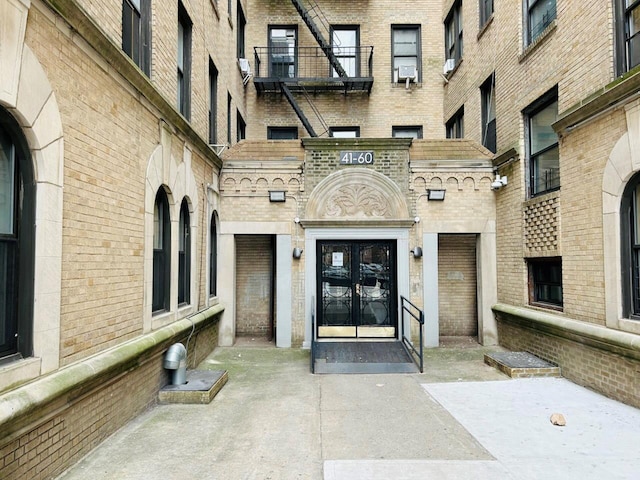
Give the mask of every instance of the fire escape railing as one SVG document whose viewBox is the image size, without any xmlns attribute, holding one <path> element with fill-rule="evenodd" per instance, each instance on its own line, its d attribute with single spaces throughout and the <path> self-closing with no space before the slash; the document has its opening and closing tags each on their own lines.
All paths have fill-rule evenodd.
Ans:
<svg viewBox="0 0 640 480">
<path fill-rule="evenodd" d="M 254 47 L 254 79 L 265 78 L 277 79 L 281 81 L 292 82 L 306 81 L 308 83 L 313 81 L 339 84 L 360 83 L 366 79 L 373 81 L 372 73 L 373 69 L 373 46 L 362 46 L 358 47 L 334 47 L 338 58 L 342 63 L 346 76 L 340 76 L 335 70 L 327 57 L 325 47 L 298 47 L 287 49 L 280 47 Z"/>
</svg>

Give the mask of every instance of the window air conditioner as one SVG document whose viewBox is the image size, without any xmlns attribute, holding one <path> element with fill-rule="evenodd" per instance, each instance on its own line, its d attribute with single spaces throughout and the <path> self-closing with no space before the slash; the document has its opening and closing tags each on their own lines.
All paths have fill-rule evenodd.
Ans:
<svg viewBox="0 0 640 480">
<path fill-rule="evenodd" d="M 416 81 L 418 73 L 416 67 L 411 65 L 401 65 L 398 69 L 398 81 L 403 81 L 407 80 Z"/>
<path fill-rule="evenodd" d="M 443 75 L 447 75 L 455 68 L 456 62 L 455 64 L 455 59 L 451 58 L 447 58 L 444 64 L 443 71 Z"/>
<path fill-rule="evenodd" d="M 238 61 L 240 70 L 243 75 L 247 75 L 251 74 L 251 71 L 248 59 L 243 58 L 239 58 Z"/>
</svg>

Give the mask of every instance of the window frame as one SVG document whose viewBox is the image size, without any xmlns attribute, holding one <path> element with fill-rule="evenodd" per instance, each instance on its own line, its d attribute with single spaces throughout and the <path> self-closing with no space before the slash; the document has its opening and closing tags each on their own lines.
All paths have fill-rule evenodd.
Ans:
<svg viewBox="0 0 640 480">
<path fill-rule="evenodd" d="M 217 144 L 217 138 L 218 134 L 217 129 L 217 106 L 218 84 L 218 77 L 219 73 L 211 57 L 209 60 L 209 144 Z"/>
<path fill-rule="evenodd" d="M 402 138 L 423 139 L 423 125 L 413 125 L 403 126 L 397 125 L 392 127 L 392 138 Z M 405 132 L 415 132 L 416 136 L 408 135 L 398 135 L 401 133 Z"/>
<path fill-rule="evenodd" d="M 209 296 L 213 297 L 217 296 L 217 260 L 218 248 L 217 227 L 216 223 L 217 215 L 215 211 L 211 215 L 210 223 L 209 254 Z"/>
<path fill-rule="evenodd" d="M 178 22 L 177 71 L 177 102 L 179 111 L 189 122 L 191 113 L 191 96 L 192 40 L 192 22 L 182 2 L 178 2 Z"/>
<path fill-rule="evenodd" d="M 122 5 L 122 50 L 128 55 L 147 77 L 150 77 L 151 37 L 151 13 L 150 0 L 137 0 L 138 6 L 134 4 L 134 0 L 123 0 Z"/>
<path fill-rule="evenodd" d="M 547 308 L 559 311 L 563 311 L 563 293 L 562 270 L 562 257 L 537 257 L 526 259 L 528 275 L 528 288 L 529 304 L 533 306 Z M 544 299 L 541 294 L 541 287 L 547 287 L 547 289 L 554 287 L 560 287 L 560 301 L 553 301 L 548 294 Z M 539 278 L 542 273 L 549 274 L 549 268 L 559 268 L 559 281 L 555 281 L 551 278 Z"/>
<path fill-rule="evenodd" d="M 495 86 L 495 71 L 483 83 L 480 88 L 481 94 L 481 125 L 482 129 L 481 136 L 483 146 L 494 153 L 497 153 L 497 140 L 496 117 Z"/>
<path fill-rule="evenodd" d="M 298 44 L 299 34 L 297 25 L 293 24 L 291 25 L 269 25 L 268 30 L 269 71 L 269 77 L 286 78 L 295 78 L 298 74 Z M 291 49 L 293 48 L 293 55 L 285 55 L 290 61 L 273 61 L 276 57 L 276 52 L 278 48 L 285 48 L 283 47 L 274 47 L 274 38 L 289 38 L 287 31 L 293 32 L 293 47 L 289 43 L 287 46 L 288 49 L 287 54 L 291 54 Z M 274 37 L 273 32 L 277 30 L 285 30 L 285 37 Z M 284 70 L 286 65 L 287 75 L 281 75 Z"/>
<path fill-rule="evenodd" d="M 239 110 L 237 110 L 236 113 L 236 130 L 237 142 L 241 142 L 239 141 L 246 139 L 246 122 L 242 116 Z"/>
<path fill-rule="evenodd" d="M 534 152 L 532 147 L 534 126 L 533 125 L 534 119 L 549 107 L 555 103 L 556 105 L 556 119 L 548 125 L 549 129 L 558 117 L 558 98 L 557 87 L 555 87 L 542 96 L 523 111 L 526 137 L 525 141 L 526 155 L 528 166 L 529 195 L 531 198 L 561 189 L 559 143 L 558 135 L 554 133 L 556 141 Z M 543 155 L 552 153 L 554 149 L 557 150 L 556 168 L 557 172 L 555 176 L 550 175 L 549 179 L 545 180 L 545 186 L 542 188 L 538 186 L 540 182 L 539 163 Z"/>
<path fill-rule="evenodd" d="M 227 101 L 227 141 L 228 145 L 231 145 L 232 141 L 232 98 L 231 94 L 228 92 Z"/>
<path fill-rule="evenodd" d="M 238 0 L 237 5 L 237 58 L 246 58 L 245 43 L 245 38 L 246 26 L 247 22 L 242 7 L 240 0 Z"/>
<path fill-rule="evenodd" d="M 464 105 L 462 105 L 449 119 L 445 124 L 446 134 L 446 139 L 460 139 L 464 138 Z"/>
<path fill-rule="evenodd" d="M 524 16 L 525 20 L 524 24 L 525 30 L 525 46 L 531 45 L 546 29 L 557 18 L 557 4 L 556 0 L 524 0 L 523 9 L 524 7 Z M 544 9 L 544 3 L 553 3 L 552 10 L 547 10 L 544 14 L 552 12 L 549 18 L 545 19 L 543 14 L 543 20 L 535 25 L 531 25 L 534 17 L 533 12 Z"/>
<path fill-rule="evenodd" d="M 329 129 L 331 137 L 335 138 L 360 138 L 360 126 L 340 126 L 338 127 L 331 127 Z M 353 133 L 353 135 L 348 135 L 340 136 L 341 133 L 349 134 Z M 338 133 L 337 137 L 334 134 Z"/>
<path fill-rule="evenodd" d="M 453 4 L 446 17 L 444 22 L 445 42 L 445 59 L 454 59 L 456 66 L 462 60 L 464 47 L 463 40 L 463 27 L 462 4 L 462 0 L 456 0 Z"/>
<path fill-rule="evenodd" d="M 153 261 L 152 314 L 164 313 L 170 310 L 170 290 L 171 268 L 171 223 L 169 201 L 165 188 L 161 186 L 157 191 L 154 206 L 153 254 Z"/>
<path fill-rule="evenodd" d="M 190 304 L 191 259 L 191 235 L 190 214 L 188 201 L 185 196 L 181 202 L 179 218 L 178 247 L 178 306 L 182 306 Z"/>
<path fill-rule="evenodd" d="M 267 126 L 267 140 L 293 140 L 298 139 L 298 127 L 294 126 Z M 284 135 L 280 136 L 278 135 L 279 133 Z M 275 133 L 275 138 L 273 137 Z"/>
<path fill-rule="evenodd" d="M 402 65 L 413 65 L 413 62 L 405 63 L 400 61 L 400 59 L 415 59 L 415 64 L 418 74 L 416 82 L 421 82 L 422 76 L 422 71 L 421 60 L 422 56 L 421 39 L 421 25 L 417 24 L 395 24 L 391 26 L 391 77 L 393 82 L 397 81 L 396 73 Z M 402 31 L 410 31 L 415 32 L 416 42 L 416 51 L 414 55 L 410 55 L 402 53 L 397 53 L 397 49 L 396 34 L 397 33 Z"/>
<path fill-rule="evenodd" d="M 479 27 L 481 28 L 485 26 L 490 20 L 493 16 L 494 10 L 494 0 L 479 0 Z"/>
<path fill-rule="evenodd" d="M 640 39 L 640 28 L 634 34 L 630 36 L 629 20 L 633 17 L 633 12 L 640 9 L 640 0 L 634 0 L 628 7 L 625 0 L 615 0 L 615 41 L 616 63 L 617 76 L 621 75 L 634 68 L 640 64 L 640 44 L 638 44 L 638 61 L 634 64 L 632 61 L 631 44 L 630 39 L 635 38 Z"/>
<path fill-rule="evenodd" d="M 11 272 L 3 273 L 0 277 L 0 288 L 11 301 L 3 301 L 6 311 L 0 314 L 5 316 L 4 325 L 4 334 L 0 340 L 0 360 L 16 360 L 33 356 L 33 324 L 34 320 L 35 235 L 36 189 L 35 174 L 27 141 L 18 123 L 7 111 L 0 107 L 0 148 L 2 148 L 2 136 L 4 136 L 11 156 L 13 169 L 11 181 L 14 194 L 11 203 L 11 222 L 10 230 L 0 234 L 0 245 L 13 245 L 12 260 L 13 268 Z"/>
<path fill-rule="evenodd" d="M 330 31 L 331 41 L 331 47 L 334 54 L 347 74 L 348 77 L 360 77 L 361 66 L 360 65 L 360 25 L 331 25 Z M 342 44 L 336 44 L 335 32 L 353 32 L 355 39 L 355 45 L 342 46 Z M 342 59 L 353 60 L 353 68 L 345 64 Z M 333 68 L 330 68 L 332 77 L 336 78 L 340 76 L 338 74 Z"/>
<path fill-rule="evenodd" d="M 640 172 L 633 175 L 625 187 L 621 201 L 620 217 L 621 225 L 621 269 L 622 275 L 623 317 L 633 320 L 640 320 L 640 273 Z"/>
</svg>

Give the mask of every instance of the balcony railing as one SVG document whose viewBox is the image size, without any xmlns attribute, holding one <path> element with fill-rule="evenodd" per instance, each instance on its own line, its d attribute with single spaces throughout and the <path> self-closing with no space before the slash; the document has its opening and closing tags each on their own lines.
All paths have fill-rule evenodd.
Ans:
<svg viewBox="0 0 640 480">
<path fill-rule="evenodd" d="M 280 91 L 280 85 L 284 83 L 291 89 L 304 89 L 308 91 L 325 91 L 334 90 L 351 91 L 356 90 L 370 92 L 373 82 L 372 72 L 373 66 L 373 47 L 335 47 L 331 50 L 348 76 L 340 77 L 331 64 L 325 49 L 318 47 L 254 47 L 254 83 L 258 92 L 269 91 Z"/>
</svg>

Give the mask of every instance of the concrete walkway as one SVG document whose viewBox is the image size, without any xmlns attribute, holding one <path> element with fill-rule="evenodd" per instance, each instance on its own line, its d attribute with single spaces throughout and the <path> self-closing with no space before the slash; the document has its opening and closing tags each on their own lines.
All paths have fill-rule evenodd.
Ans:
<svg viewBox="0 0 640 480">
<path fill-rule="evenodd" d="M 640 410 L 604 398 L 563 379 L 528 379 L 512 380 L 483 363 L 483 353 L 497 349 L 475 348 L 441 348 L 427 351 L 425 374 L 363 375 L 310 375 L 308 351 L 279 349 L 263 345 L 217 348 L 199 368 L 229 370 L 229 382 L 209 405 L 158 405 L 126 426 L 59 478 L 64 480 L 239 479 L 310 479 L 314 480 L 451 479 L 639 479 Z M 565 427 L 552 426 L 548 417 L 557 411 L 568 419 Z"/>
</svg>

